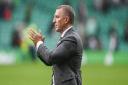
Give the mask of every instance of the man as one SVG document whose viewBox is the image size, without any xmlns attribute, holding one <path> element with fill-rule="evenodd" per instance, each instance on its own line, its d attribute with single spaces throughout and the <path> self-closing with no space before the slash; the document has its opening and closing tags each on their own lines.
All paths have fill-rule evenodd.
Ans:
<svg viewBox="0 0 128 85">
<path fill-rule="evenodd" d="M 36 32 L 35 31 L 31 29 L 29 32 L 30 39 L 33 41 L 36 47 L 38 57 L 47 65 L 49 66 L 53 66 L 53 80 L 52 85 L 82 85 L 80 69 L 81 65 L 82 53 L 83 45 L 82 47 L 82 42 L 78 34 L 73 30 L 74 16 L 74 11 L 71 6 L 67 5 L 60 5 L 56 10 L 53 21 L 55 28 L 55 30 L 60 33 L 61 33 L 60 41 L 58 42 L 57 46 L 53 51 L 49 52 L 47 48 L 44 44 L 44 38 L 40 33 Z"/>
</svg>

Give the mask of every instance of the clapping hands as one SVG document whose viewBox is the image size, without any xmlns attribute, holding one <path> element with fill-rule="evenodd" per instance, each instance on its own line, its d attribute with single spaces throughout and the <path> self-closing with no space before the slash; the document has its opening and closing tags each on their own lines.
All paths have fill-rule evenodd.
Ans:
<svg viewBox="0 0 128 85">
<path fill-rule="evenodd" d="M 44 41 L 44 38 L 41 34 L 41 33 L 34 29 L 30 28 L 28 31 L 29 40 L 30 39 L 31 39 L 35 45 L 36 45 L 38 41 Z"/>
</svg>

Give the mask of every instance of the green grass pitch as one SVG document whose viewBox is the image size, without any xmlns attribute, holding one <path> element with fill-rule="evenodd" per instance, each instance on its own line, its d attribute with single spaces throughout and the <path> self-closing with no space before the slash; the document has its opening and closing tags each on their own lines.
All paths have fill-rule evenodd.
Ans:
<svg viewBox="0 0 128 85">
<path fill-rule="evenodd" d="M 113 65 L 108 67 L 109 66 L 104 66 L 103 61 L 103 57 L 101 57 L 105 55 L 105 52 L 99 53 L 101 52 L 89 52 L 87 51 L 86 53 L 88 57 L 88 62 L 86 65 L 82 65 L 82 69 L 81 67 L 82 73 L 82 77 L 83 85 L 128 85 L 128 60 L 127 56 L 128 57 L 127 53 L 118 53 L 114 54 L 115 56 L 115 60 L 116 60 Z M 52 68 L 50 67 L 45 66 L 42 62 L 38 61 L 36 63 L 28 62 L 18 64 L 10 65 L 0 65 L 0 85 L 50 85 L 51 83 Z M 97 63 L 98 62 L 100 63 Z"/>
<path fill-rule="evenodd" d="M 51 80 L 51 76 L 52 72 L 50 67 L 44 66 L 43 64 L 39 63 L 24 63 L 26 64 L 21 64 L 6 66 L 0 66 L 0 85 L 50 85 Z M 83 85 L 128 85 L 128 65 L 115 65 L 108 67 L 107 67 L 103 65 L 97 65 L 91 64 L 89 65 L 83 65 L 81 71 L 82 69 L 82 77 Z"/>
</svg>

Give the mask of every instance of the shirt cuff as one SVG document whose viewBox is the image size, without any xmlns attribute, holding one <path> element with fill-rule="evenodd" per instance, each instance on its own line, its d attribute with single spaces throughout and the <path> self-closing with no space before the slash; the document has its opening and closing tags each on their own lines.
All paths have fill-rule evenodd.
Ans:
<svg viewBox="0 0 128 85">
<path fill-rule="evenodd" d="M 43 44 L 43 41 L 38 41 L 36 45 L 36 51 L 37 51 L 40 45 Z"/>
</svg>

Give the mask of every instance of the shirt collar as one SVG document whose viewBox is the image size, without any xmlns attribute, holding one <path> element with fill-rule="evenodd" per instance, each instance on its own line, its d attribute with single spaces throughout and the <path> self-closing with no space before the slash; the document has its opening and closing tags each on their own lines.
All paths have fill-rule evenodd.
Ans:
<svg viewBox="0 0 128 85">
<path fill-rule="evenodd" d="M 61 35 L 61 37 L 65 37 L 64 36 L 68 30 L 72 28 L 74 26 L 71 26 L 67 28 Z"/>
</svg>

